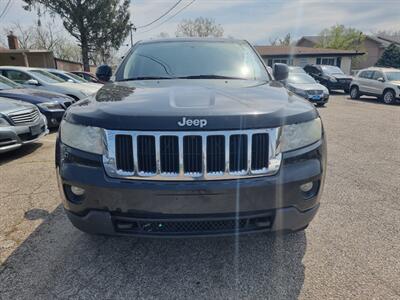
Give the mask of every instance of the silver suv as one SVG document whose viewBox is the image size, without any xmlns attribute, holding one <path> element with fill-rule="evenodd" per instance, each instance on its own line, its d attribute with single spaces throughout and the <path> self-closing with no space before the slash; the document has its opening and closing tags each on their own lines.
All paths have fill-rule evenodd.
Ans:
<svg viewBox="0 0 400 300">
<path fill-rule="evenodd" d="M 353 99 L 357 99 L 363 95 L 375 96 L 382 100 L 385 104 L 392 104 L 396 102 L 396 100 L 400 98 L 400 70 L 392 68 L 377 68 L 375 67 L 373 68 L 364 69 L 359 71 L 352 81 L 350 87 L 350 97 Z"/>
</svg>

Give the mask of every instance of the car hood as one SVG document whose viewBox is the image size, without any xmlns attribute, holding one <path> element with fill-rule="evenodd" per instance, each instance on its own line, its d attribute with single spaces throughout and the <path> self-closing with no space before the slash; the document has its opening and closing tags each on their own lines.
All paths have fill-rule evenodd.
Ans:
<svg viewBox="0 0 400 300">
<path fill-rule="evenodd" d="M 1 97 L 0 98 L 0 114 L 6 114 L 11 112 L 25 109 L 34 107 L 36 107 L 28 103 L 25 103 L 21 101 L 13 100 Z"/>
<path fill-rule="evenodd" d="M 331 76 L 337 79 L 348 79 L 352 80 L 353 78 L 352 76 L 344 74 L 332 74 Z"/>
<path fill-rule="evenodd" d="M 99 87 L 91 86 L 84 84 L 78 83 L 64 82 L 62 83 L 57 83 L 53 84 L 53 85 L 58 87 L 67 91 L 69 90 L 73 90 L 78 91 L 86 95 L 91 95 L 97 92 L 101 86 Z"/>
<path fill-rule="evenodd" d="M 328 92 L 327 88 L 322 85 L 317 83 L 307 84 L 296 84 L 290 83 L 289 85 L 294 88 L 301 90 L 307 91 L 308 90 L 321 90 L 325 92 Z"/>
<path fill-rule="evenodd" d="M 62 94 L 52 92 L 48 92 L 43 90 L 33 89 L 17 88 L 19 89 L 0 90 L 0 96 L 29 102 L 35 104 L 52 101 L 64 102 L 65 101 L 71 101 L 72 99 Z"/>
<path fill-rule="evenodd" d="M 83 101 L 78 102 L 70 107 L 65 117 L 70 122 L 109 129 L 126 130 L 212 130 L 277 127 L 285 124 L 308 121 L 318 116 L 316 109 L 307 101 L 300 98 L 287 90 L 278 82 L 272 82 L 268 83 L 242 80 L 212 80 L 159 80 L 161 81 L 123 82 L 116 84 L 108 84 L 101 88 L 97 94 Z M 184 118 L 196 119 L 207 119 L 207 128 L 192 127 L 180 127 L 176 124 Z"/>
<path fill-rule="evenodd" d="M 398 80 L 396 81 L 391 81 L 389 82 L 396 85 L 400 85 L 400 81 Z"/>
</svg>

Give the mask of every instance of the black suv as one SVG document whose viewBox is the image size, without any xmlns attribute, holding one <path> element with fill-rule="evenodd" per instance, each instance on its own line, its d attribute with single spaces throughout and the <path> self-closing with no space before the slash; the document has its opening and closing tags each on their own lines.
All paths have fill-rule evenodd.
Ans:
<svg viewBox="0 0 400 300">
<path fill-rule="evenodd" d="M 342 90 L 347 93 L 349 92 L 350 84 L 352 80 L 351 76 L 345 74 L 339 67 L 330 65 L 306 65 L 304 68 L 305 71 L 317 81 L 321 84 L 328 88 L 329 91 L 334 90 Z"/>
<path fill-rule="evenodd" d="M 262 60 L 246 41 L 218 39 L 168 39 L 139 42 L 134 46 L 116 71 L 114 83 L 107 83 L 95 96 L 72 105 L 67 111 L 61 124 L 56 150 L 56 163 L 58 180 L 64 207 L 71 222 L 79 229 L 91 233 L 145 236 L 184 236 L 219 235 L 266 231 L 296 231 L 306 228 L 317 212 L 326 170 L 326 142 L 321 120 L 314 106 L 285 89 L 279 81 L 287 79 L 288 67 L 279 63 L 274 66 L 274 81 L 270 76 Z"/>
</svg>

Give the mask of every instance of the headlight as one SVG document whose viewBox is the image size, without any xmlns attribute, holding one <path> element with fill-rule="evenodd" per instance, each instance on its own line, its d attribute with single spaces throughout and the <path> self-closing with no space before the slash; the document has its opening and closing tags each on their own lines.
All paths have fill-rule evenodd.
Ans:
<svg viewBox="0 0 400 300">
<path fill-rule="evenodd" d="M 104 142 L 103 129 L 97 127 L 93 127 L 73 124 L 63 120 L 61 123 L 60 135 L 62 143 L 66 144 L 68 146 L 87 152 L 98 154 L 104 154 Z"/>
<path fill-rule="evenodd" d="M 11 126 L 9 122 L 5 119 L 0 116 L 0 127 L 6 127 Z"/>
<path fill-rule="evenodd" d="M 322 126 L 320 118 L 315 119 L 307 122 L 290 125 L 283 126 L 282 134 L 281 139 L 281 151 L 284 152 L 293 150 L 307 146 L 316 142 L 321 139 L 322 135 Z"/>
<path fill-rule="evenodd" d="M 335 83 L 337 82 L 337 79 L 333 77 L 330 77 L 329 80 L 330 82 Z"/>
<path fill-rule="evenodd" d="M 308 95 L 305 90 L 300 89 L 296 88 L 294 88 L 294 93 L 295 93 L 302 96 L 307 98 L 308 96 Z"/>
<path fill-rule="evenodd" d="M 55 101 L 53 102 L 49 102 L 39 103 L 38 106 L 43 109 L 52 110 L 61 110 L 65 109 L 61 106 L 61 104 Z"/>
</svg>

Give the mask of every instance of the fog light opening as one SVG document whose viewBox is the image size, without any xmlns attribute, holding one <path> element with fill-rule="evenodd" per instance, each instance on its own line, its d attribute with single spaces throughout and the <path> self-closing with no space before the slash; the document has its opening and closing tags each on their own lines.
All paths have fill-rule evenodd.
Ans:
<svg viewBox="0 0 400 300">
<path fill-rule="evenodd" d="M 305 193 L 307 193 L 311 191 L 313 187 L 313 182 L 309 182 L 305 183 L 301 185 L 300 186 L 301 191 Z"/>
<path fill-rule="evenodd" d="M 79 196 L 83 196 L 85 192 L 85 190 L 79 187 L 75 186 L 71 186 L 71 191 L 74 195 Z"/>
</svg>

